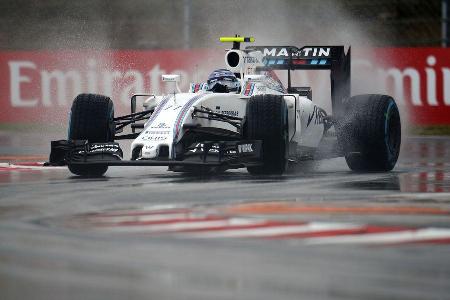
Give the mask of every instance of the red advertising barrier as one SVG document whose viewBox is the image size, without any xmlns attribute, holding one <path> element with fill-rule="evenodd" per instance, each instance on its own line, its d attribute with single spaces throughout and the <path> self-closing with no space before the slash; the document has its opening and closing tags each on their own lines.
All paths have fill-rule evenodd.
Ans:
<svg viewBox="0 0 450 300">
<path fill-rule="evenodd" d="M 32 52 L 0 51 L 0 123 L 46 122 L 52 124 L 65 124 L 72 100 L 78 93 L 87 92 L 104 94 L 112 97 L 118 114 L 129 112 L 129 99 L 132 94 L 144 92 L 157 94 L 163 92 L 161 81 L 161 74 L 174 73 L 181 74 L 182 80 L 181 88 L 186 90 L 189 82 L 203 82 L 214 67 L 223 67 L 224 52 L 208 50 L 177 50 L 131 51 L 40 51 Z M 410 122 L 417 125 L 450 124 L 450 50 L 439 48 L 388 48 L 353 52 L 352 84 L 353 93 L 369 92 L 386 93 L 392 95 L 407 112 Z"/>
<path fill-rule="evenodd" d="M 107 95 L 112 98 L 119 113 L 128 112 L 131 95 L 135 93 L 152 93 L 157 94 L 162 92 L 161 79 L 161 74 L 174 73 L 181 74 L 183 79 L 181 88 L 187 89 L 189 81 L 204 79 L 207 75 L 202 73 L 197 66 L 201 64 L 208 63 L 211 58 L 211 51 L 207 50 L 185 51 L 118 51 L 96 52 L 92 51 L 20 52 L 0 52 L 0 102 L 1 106 L 0 115 L 0 122 L 48 122 L 57 124 L 66 121 L 72 100 L 78 93 L 97 93 Z"/>
<path fill-rule="evenodd" d="M 353 77 L 362 76 L 366 82 L 371 82 L 372 86 L 377 86 L 376 91 L 392 95 L 400 106 L 404 107 L 408 113 L 408 117 L 411 124 L 422 125 L 450 124 L 450 49 L 440 48 L 383 48 L 356 54 L 359 59 L 353 61 Z"/>
</svg>

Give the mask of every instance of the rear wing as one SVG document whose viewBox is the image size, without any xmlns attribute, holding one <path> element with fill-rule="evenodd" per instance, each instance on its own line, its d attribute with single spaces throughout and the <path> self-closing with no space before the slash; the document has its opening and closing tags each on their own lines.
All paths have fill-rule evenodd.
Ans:
<svg viewBox="0 0 450 300">
<path fill-rule="evenodd" d="M 262 66 L 256 67 L 256 71 L 275 70 L 288 70 L 288 92 L 292 92 L 290 70 L 330 70 L 331 92 L 332 108 L 335 115 L 340 113 L 343 100 L 350 97 L 351 87 L 351 48 L 345 53 L 344 46 L 306 46 L 299 48 L 292 46 L 249 46 L 245 48 L 245 52 L 260 51 L 263 55 Z"/>
</svg>

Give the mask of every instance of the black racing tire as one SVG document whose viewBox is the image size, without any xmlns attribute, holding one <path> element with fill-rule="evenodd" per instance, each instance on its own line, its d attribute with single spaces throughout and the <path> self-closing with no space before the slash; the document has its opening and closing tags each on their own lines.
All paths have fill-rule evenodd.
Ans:
<svg viewBox="0 0 450 300">
<path fill-rule="evenodd" d="M 87 177 L 100 177 L 104 175 L 107 171 L 108 170 L 108 166 L 104 165 L 79 165 L 69 164 L 67 168 L 71 171 L 70 172 L 78 176 Z"/>
<path fill-rule="evenodd" d="M 343 150 L 347 164 L 351 170 L 361 172 L 384 172 L 391 171 L 394 167 L 399 157 L 401 141 L 401 124 L 399 111 L 394 99 L 388 95 L 369 94 L 355 96 L 350 98 L 344 102 L 344 115 L 338 122 L 338 136 L 339 142 Z"/>
<path fill-rule="evenodd" d="M 257 95 L 250 98 L 247 103 L 246 110 L 245 138 L 251 140 L 262 140 L 262 152 L 263 166 L 248 167 L 247 169 L 251 175 L 270 174 L 281 174 L 285 172 L 287 168 L 288 148 L 288 141 L 287 106 L 285 101 L 281 95 Z"/>
<path fill-rule="evenodd" d="M 96 143 L 113 142 L 115 133 L 114 116 L 114 108 L 113 103 L 109 97 L 93 94 L 80 94 L 74 99 L 71 110 L 68 132 L 68 140 L 88 140 L 89 143 Z M 76 175 L 88 177 L 99 177 L 106 173 L 108 166 L 98 165 L 73 165 L 69 164 L 68 167 L 71 172 Z"/>
</svg>

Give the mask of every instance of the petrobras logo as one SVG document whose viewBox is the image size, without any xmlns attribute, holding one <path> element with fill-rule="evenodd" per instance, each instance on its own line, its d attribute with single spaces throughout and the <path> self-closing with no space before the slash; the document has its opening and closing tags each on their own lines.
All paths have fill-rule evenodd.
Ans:
<svg viewBox="0 0 450 300">
<path fill-rule="evenodd" d="M 284 47 L 274 47 L 272 48 L 263 48 L 263 56 L 282 57 L 289 57 L 289 53 L 292 52 L 293 57 L 301 58 L 314 57 L 322 57 L 326 58 L 331 56 L 331 47 L 304 47 L 300 49 L 293 48 L 289 49 Z"/>
</svg>

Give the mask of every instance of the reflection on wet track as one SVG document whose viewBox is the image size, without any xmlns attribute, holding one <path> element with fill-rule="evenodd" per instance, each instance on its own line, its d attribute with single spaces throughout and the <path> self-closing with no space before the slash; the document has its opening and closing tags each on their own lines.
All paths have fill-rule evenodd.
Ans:
<svg viewBox="0 0 450 300">
<path fill-rule="evenodd" d="M 406 155 L 403 163 L 406 167 L 416 169 L 399 175 L 399 187 L 401 192 L 450 192 L 450 143 L 448 139 L 437 139 L 423 140 L 417 139 L 409 142 L 404 148 Z"/>
<path fill-rule="evenodd" d="M 206 177 L 167 172 L 165 167 L 148 168 L 112 167 L 104 178 L 82 179 L 71 175 L 65 167 L 45 167 L 41 164 L 48 148 L 16 138 L 0 137 L 0 287 L 3 299 L 211 299 L 413 299 L 447 299 L 450 292 L 450 217 L 450 138 L 409 138 L 404 141 L 400 160 L 393 172 L 357 174 L 349 171 L 343 158 L 303 163 L 294 171 L 282 176 L 251 177 L 244 169 Z"/>
<path fill-rule="evenodd" d="M 446 192 L 450 192 L 450 140 L 442 138 L 434 139 L 429 138 L 425 139 L 408 139 L 402 150 L 402 155 L 399 164 L 395 170 L 396 178 L 392 177 L 382 178 L 378 180 L 358 181 L 353 181 L 341 184 L 340 187 L 349 188 L 376 190 L 395 190 L 403 192 L 430 192 L 435 193 Z M 44 167 L 42 162 L 37 163 L 36 159 L 42 159 L 47 158 L 43 155 L 17 155 L 5 154 L 0 156 L 0 183 L 24 182 L 47 178 L 51 179 L 55 178 L 55 170 L 65 168 Z M 188 181 L 191 179 L 197 180 L 197 177 L 188 177 L 183 179 Z M 314 174 L 315 169 L 312 167 L 310 176 L 314 176 L 319 174 Z M 177 175 L 173 180 L 178 180 Z M 331 168 L 328 172 L 334 172 Z"/>
<path fill-rule="evenodd" d="M 228 238 L 301 239 L 306 245 L 343 244 L 390 245 L 431 243 L 438 244 L 450 243 L 450 228 L 421 228 L 398 226 L 376 226 L 364 224 L 337 222 L 308 222 L 270 218 L 270 215 L 294 214 L 298 216 L 306 214 L 338 214 L 411 215 L 431 215 L 450 216 L 450 210 L 441 209 L 436 207 L 349 206 L 316 206 L 306 205 L 296 202 L 251 202 L 242 204 L 218 207 L 206 206 L 208 207 L 162 209 L 158 207 L 138 210 L 122 210 L 83 214 L 64 219 L 58 224 L 78 230 L 96 230 L 106 232 L 134 234 L 146 234 L 142 237 L 167 236 L 199 239 L 210 238 Z M 52 224 L 51 220 L 47 220 L 46 224 Z"/>
</svg>

